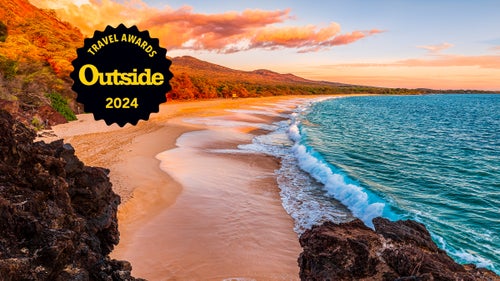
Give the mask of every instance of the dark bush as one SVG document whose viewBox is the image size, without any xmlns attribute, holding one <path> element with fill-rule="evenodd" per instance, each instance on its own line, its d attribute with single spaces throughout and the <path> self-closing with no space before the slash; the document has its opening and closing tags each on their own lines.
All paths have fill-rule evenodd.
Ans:
<svg viewBox="0 0 500 281">
<path fill-rule="evenodd" d="M 8 32 L 7 27 L 1 20 L 0 23 L 0 42 L 5 42 L 8 35 Z"/>
<path fill-rule="evenodd" d="M 18 66 L 18 62 L 7 58 L 1 55 L 0 56 L 0 74 L 2 74 L 4 78 L 8 79 L 12 79 L 17 73 Z"/>
<path fill-rule="evenodd" d="M 51 106 L 57 111 L 63 115 L 67 121 L 72 121 L 77 119 L 74 113 L 69 106 L 67 100 L 58 93 L 54 92 L 51 93 L 46 96 L 49 98 L 51 102 Z"/>
</svg>

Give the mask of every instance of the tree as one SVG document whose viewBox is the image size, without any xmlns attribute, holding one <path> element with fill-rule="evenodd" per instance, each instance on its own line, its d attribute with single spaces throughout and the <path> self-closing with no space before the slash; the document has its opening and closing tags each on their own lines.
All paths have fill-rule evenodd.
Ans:
<svg viewBox="0 0 500 281">
<path fill-rule="evenodd" d="M 232 92 L 238 97 L 244 98 L 249 97 L 249 92 L 247 90 L 243 85 L 239 84 L 237 85 L 236 85 Z"/>
<path fill-rule="evenodd" d="M 174 99 L 178 99 L 187 100 L 194 99 L 196 90 L 189 76 L 185 73 L 181 73 L 180 75 L 174 77 L 170 82 L 172 89 L 170 93 L 170 96 Z"/>
</svg>

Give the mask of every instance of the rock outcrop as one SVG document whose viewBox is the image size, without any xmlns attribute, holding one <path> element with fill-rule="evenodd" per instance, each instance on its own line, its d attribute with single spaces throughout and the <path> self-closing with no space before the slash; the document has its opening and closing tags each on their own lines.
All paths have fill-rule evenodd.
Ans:
<svg viewBox="0 0 500 281">
<path fill-rule="evenodd" d="M 373 220 L 375 231 L 365 226 L 361 220 L 355 220 L 347 223 L 337 224 L 327 222 L 320 226 L 315 226 L 301 235 L 300 240 L 303 251 L 298 260 L 300 268 L 300 279 L 305 280 L 410 280 L 500 280 L 499 276 L 486 269 L 477 268 L 473 265 L 461 265 L 452 260 L 445 252 L 436 246 L 424 225 L 410 220 L 392 222 L 383 218 L 377 218 Z"/>
<path fill-rule="evenodd" d="M 130 275 L 131 265 L 125 261 L 111 260 L 108 255 L 119 240 L 116 212 L 121 198 L 112 191 L 106 169 L 86 166 L 75 156 L 73 148 L 68 144 L 63 144 L 62 140 L 47 144 L 41 142 L 33 143 L 35 133 L 11 117 L 6 111 L 0 111 L 0 280 L 20 280 L 137 280 Z"/>
</svg>

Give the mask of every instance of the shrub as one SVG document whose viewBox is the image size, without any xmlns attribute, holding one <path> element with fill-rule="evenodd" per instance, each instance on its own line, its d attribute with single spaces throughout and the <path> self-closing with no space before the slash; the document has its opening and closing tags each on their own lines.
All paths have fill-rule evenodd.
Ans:
<svg viewBox="0 0 500 281">
<path fill-rule="evenodd" d="M 0 22 L 0 42 L 5 42 L 8 34 L 7 26 L 1 21 Z"/>
<path fill-rule="evenodd" d="M 35 131 L 39 131 L 43 129 L 44 127 L 44 126 L 43 122 L 37 117 L 35 115 L 31 121 L 31 124 L 35 130 Z"/>
<path fill-rule="evenodd" d="M 4 78 L 8 80 L 13 78 L 16 76 L 18 69 L 18 62 L 14 60 L 12 60 L 1 55 L 0 56 L 0 74 L 3 74 Z"/>
<path fill-rule="evenodd" d="M 74 113 L 69 106 L 67 100 L 58 93 L 54 92 L 51 93 L 46 96 L 49 98 L 51 102 L 51 106 L 57 111 L 63 115 L 67 121 L 72 121 L 77 119 Z"/>
</svg>

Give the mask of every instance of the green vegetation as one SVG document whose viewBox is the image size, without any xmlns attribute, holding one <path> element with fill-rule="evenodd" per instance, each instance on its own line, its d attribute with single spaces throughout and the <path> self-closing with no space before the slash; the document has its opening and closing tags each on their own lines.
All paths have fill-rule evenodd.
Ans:
<svg viewBox="0 0 500 281">
<path fill-rule="evenodd" d="M 67 121 L 72 121 L 77 119 L 74 113 L 69 106 L 67 100 L 59 94 L 55 92 L 53 92 L 47 95 L 47 96 L 50 100 L 52 108 L 53 108 L 62 115 L 64 116 Z"/>
<path fill-rule="evenodd" d="M 5 57 L 0 54 L 0 73 L 3 74 L 3 78 L 9 80 L 13 78 L 16 75 L 17 71 L 18 62 Z"/>
<path fill-rule="evenodd" d="M 57 92 L 69 99 L 74 99 L 75 94 L 70 90 L 71 84 L 69 78 L 59 77 L 48 63 L 42 61 L 24 60 L 16 60 L 8 58 L 0 54 L 0 91 L 17 97 L 20 102 L 22 107 L 26 109 L 31 109 L 50 104 L 50 102 L 45 95 L 47 93 Z"/>
<path fill-rule="evenodd" d="M 45 128 L 43 123 L 39 118 L 35 116 L 35 117 L 32 118 L 31 123 L 32 127 L 36 130 L 34 131 L 39 131 Z"/>
</svg>

